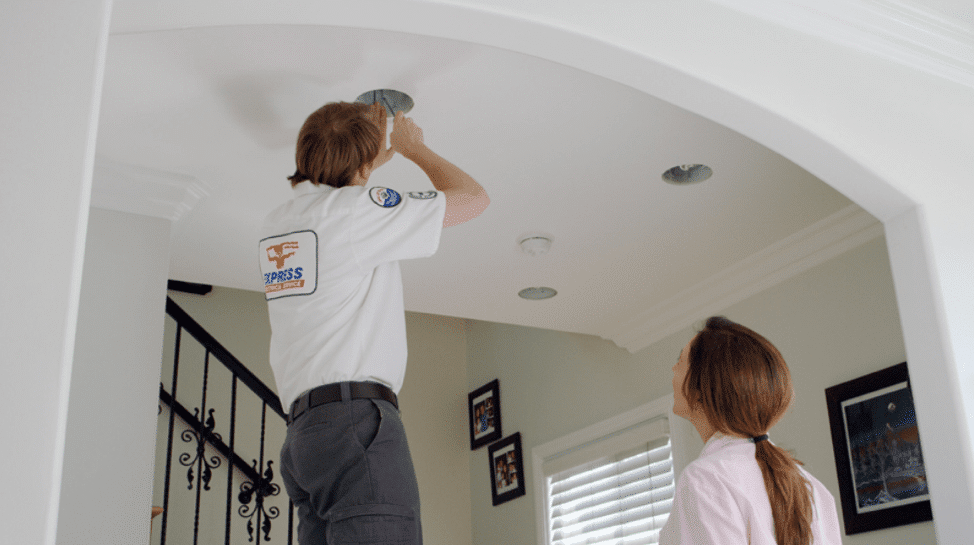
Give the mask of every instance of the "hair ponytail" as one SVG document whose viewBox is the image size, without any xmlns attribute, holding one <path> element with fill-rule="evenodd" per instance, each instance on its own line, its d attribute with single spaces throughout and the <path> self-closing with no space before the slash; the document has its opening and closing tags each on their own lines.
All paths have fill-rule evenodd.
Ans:
<svg viewBox="0 0 974 545">
<path fill-rule="evenodd" d="M 779 447 L 767 441 L 757 442 L 755 457 L 761 470 L 770 502 L 774 523 L 775 534 L 778 545 L 809 545 L 812 541 L 812 520 L 813 516 L 811 492 L 808 482 L 800 471 L 797 464 L 803 464 Z"/>
<path fill-rule="evenodd" d="M 793 393 L 789 371 L 780 353 L 767 339 L 747 328 L 722 317 L 710 317 L 705 328 L 691 341 L 688 356 L 689 367 L 683 383 L 683 395 L 694 405 L 699 404 L 711 425 L 718 431 L 757 439 L 780 419 L 791 404 Z M 766 440 L 757 440 L 755 457 L 762 473 L 773 517 L 777 545 L 810 545 L 812 541 L 813 499 L 809 483 L 797 466 L 802 463 L 782 449 Z"/>
</svg>

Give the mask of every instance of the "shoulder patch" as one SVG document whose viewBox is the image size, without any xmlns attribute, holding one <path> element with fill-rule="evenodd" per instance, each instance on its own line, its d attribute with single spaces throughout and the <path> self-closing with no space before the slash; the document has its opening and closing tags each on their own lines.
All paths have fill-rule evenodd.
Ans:
<svg viewBox="0 0 974 545">
<path fill-rule="evenodd" d="M 417 199 L 433 199 L 438 195 L 437 191 L 426 191 L 422 192 L 412 192 L 406 193 L 410 198 Z"/>
<path fill-rule="evenodd" d="M 399 193 L 392 189 L 381 187 L 374 187 L 369 190 L 369 194 L 374 203 L 383 208 L 391 208 L 396 206 L 400 203 L 402 199 Z"/>
</svg>

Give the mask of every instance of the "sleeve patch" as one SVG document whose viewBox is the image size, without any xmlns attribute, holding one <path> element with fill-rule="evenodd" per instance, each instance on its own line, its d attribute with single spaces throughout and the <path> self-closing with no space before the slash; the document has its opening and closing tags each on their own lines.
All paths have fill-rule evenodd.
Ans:
<svg viewBox="0 0 974 545">
<path fill-rule="evenodd" d="M 381 187 L 374 187 L 368 191 L 373 202 L 379 206 L 385 208 L 391 208 L 396 206 L 401 202 L 402 198 L 399 193 L 392 189 Z"/>
<path fill-rule="evenodd" d="M 437 191 L 426 191 L 422 192 L 412 192 L 406 193 L 410 198 L 417 199 L 433 199 L 438 195 Z"/>
</svg>

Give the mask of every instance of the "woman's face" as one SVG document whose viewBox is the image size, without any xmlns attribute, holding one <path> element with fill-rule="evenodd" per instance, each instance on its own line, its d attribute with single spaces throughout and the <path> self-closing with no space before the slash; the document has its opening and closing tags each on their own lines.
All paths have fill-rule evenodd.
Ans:
<svg viewBox="0 0 974 545">
<path fill-rule="evenodd" d="M 674 401 L 673 412 L 677 415 L 686 418 L 690 416 L 690 409 L 687 401 L 683 394 L 682 386 L 688 370 L 688 356 L 690 344 L 694 341 L 690 340 L 680 353 L 677 363 L 672 367 L 673 375 L 672 384 L 674 395 Z"/>
</svg>

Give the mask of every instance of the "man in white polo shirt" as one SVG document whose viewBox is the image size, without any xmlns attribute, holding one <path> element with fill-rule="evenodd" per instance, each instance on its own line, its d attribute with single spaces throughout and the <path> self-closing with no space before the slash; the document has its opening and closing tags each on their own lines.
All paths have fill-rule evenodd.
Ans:
<svg viewBox="0 0 974 545">
<path fill-rule="evenodd" d="M 270 359 L 282 404 L 289 413 L 289 427 L 281 455 L 282 480 L 300 515 L 298 536 L 300 545 L 381 544 L 422 544 L 418 488 L 395 397 L 403 383 L 407 358 L 403 299 L 399 260 L 431 256 L 438 247 L 441 229 L 476 218 L 490 202 L 483 188 L 467 174 L 426 147 L 421 129 L 401 113 L 396 115 L 390 148 L 386 149 L 386 110 L 380 105 L 330 103 L 310 115 L 298 135 L 295 173 L 290 178 L 296 196 L 270 213 L 263 227 L 259 253 L 272 331 Z M 390 188 L 365 187 L 371 173 L 398 152 L 425 171 L 436 190 L 402 193 Z"/>
</svg>

